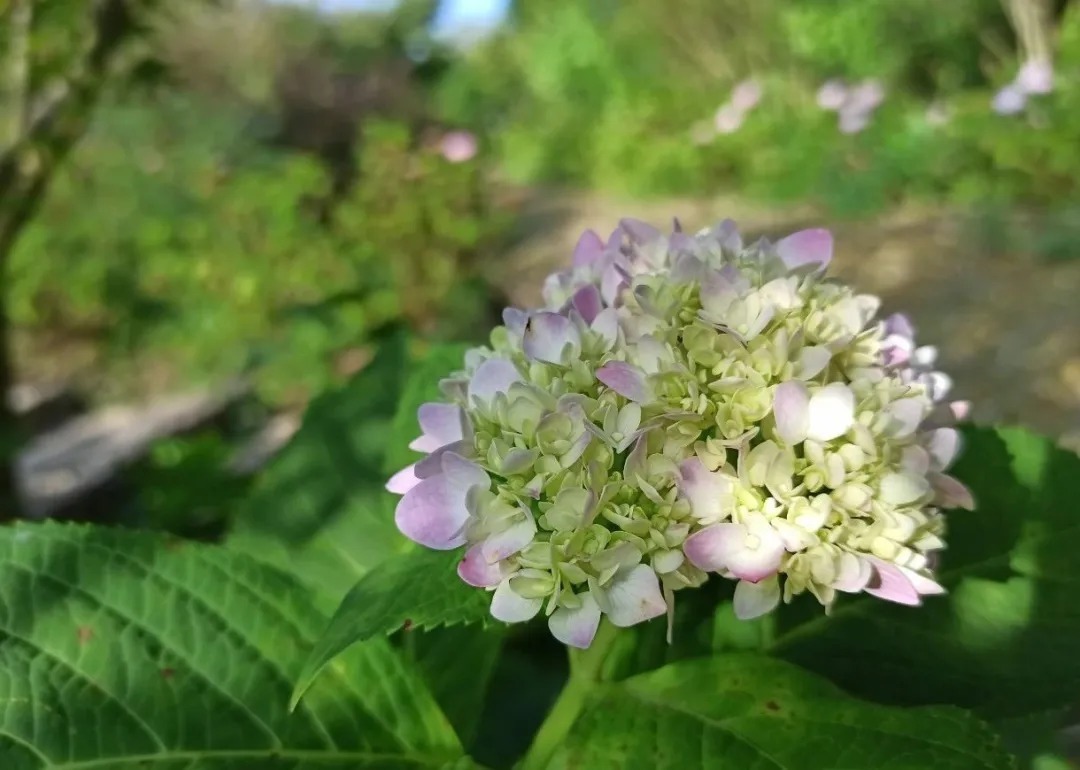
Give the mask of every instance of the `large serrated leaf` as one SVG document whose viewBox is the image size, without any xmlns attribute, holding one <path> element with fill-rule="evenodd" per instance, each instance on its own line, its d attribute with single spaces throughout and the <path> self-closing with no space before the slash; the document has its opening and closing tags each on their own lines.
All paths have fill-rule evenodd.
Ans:
<svg viewBox="0 0 1080 770">
<path fill-rule="evenodd" d="M 940 578 L 950 593 L 944 597 L 931 597 L 919 608 L 898 607 L 864 596 L 840 602 L 830 617 L 821 616 L 779 635 L 773 649 L 784 657 L 825 675 L 851 692 L 897 704 L 955 703 L 988 718 L 1018 718 L 1075 703 L 1080 681 L 1080 657 L 1074 651 L 1080 635 L 1080 560 L 1080 457 L 1057 448 L 1048 440 L 1019 429 L 970 429 L 965 432 L 966 449 L 954 473 L 974 490 L 978 510 L 951 512 Z"/>
<path fill-rule="evenodd" d="M 424 629 L 456 624 L 485 622 L 488 617 L 489 593 L 464 584 L 456 574 L 457 553 L 425 550 L 418 550 L 384 563 L 370 572 L 346 595 L 322 637 L 310 655 L 297 682 L 292 702 L 297 702 L 328 663 L 356 643 L 389 634 L 405 626 Z"/>
<path fill-rule="evenodd" d="M 1007 770 L 1013 766 L 1011 757 L 998 746 L 997 738 L 984 724 L 964 711 L 950 707 L 898 708 L 881 706 L 851 698 L 826 681 L 783 662 L 756 655 L 733 655 L 674 664 L 609 687 L 575 724 L 550 767 L 563 769 L 614 770 L 795 770 Z"/>
<path fill-rule="evenodd" d="M 308 594 L 291 577 L 221 547 L 179 542 L 140 532 L 46 523 L 0 529 L 0 768 L 200 768 L 331 767 L 373 769 L 440 767 L 460 759 L 462 751 L 453 731 L 416 672 L 381 637 L 356 646 L 336 660 L 296 713 L 289 714 L 288 698 L 305 656 L 326 620 L 312 605 Z"/>
</svg>

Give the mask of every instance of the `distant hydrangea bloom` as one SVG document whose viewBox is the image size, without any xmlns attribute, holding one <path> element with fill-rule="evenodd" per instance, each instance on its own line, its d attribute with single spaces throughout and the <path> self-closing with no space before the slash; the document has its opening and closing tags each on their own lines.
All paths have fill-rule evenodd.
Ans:
<svg viewBox="0 0 1080 770">
<path fill-rule="evenodd" d="M 1025 93 L 1031 95 L 1039 95 L 1051 93 L 1053 89 L 1054 74 L 1052 64 L 1048 61 L 1036 59 L 1026 61 L 1019 71 L 1015 81 L 1016 85 Z"/>
<path fill-rule="evenodd" d="M 832 79 L 827 81 L 821 86 L 816 95 L 816 101 L 819 107 L 825 110 L 834 111 L 838 111 L 845 103 L 848 99 L 848 88 L 842 80 Z"/>
<path fill-rule="evenodd" d="M 934 369 L 935 348 L 916 346 L 913 326 L 902 314 L 875 321 L 880 301 L 824 277 L 834 246 L 827 230 L 803 230 L 773 244 L 763 240 L 747 246 L 730 220 L 691 236 L 677 225 L 670 234 L 628 218 L 606 240 L 589 230 L 578 240 L 571 267 L 546 279 L 543 309 L 507 309 L 488 346 L 468 353 L 462 371 L 441 383 L 447 401 L 422 405 L 418 417 L 422 434 L 411 446 L 427 456 L 394 476 L 387 487 L 401 495 L 395 523 L 407 537 L 432 549 L 464 549 L 458 572 L 465 583 L 492 591 L 491 614 L 502 622 L 524 622 L 544 612 L 553 636 L 574 647 L 589 647 L 603 615 L 620 628 L 673 612 L 676 591 L 700 586 L 713 574 L 735 581 L 735 613 L 751 619 L 807 591 L 828 609 L 840 592 L 867 594 L 909 606 L 943 590 L 932 575 L 936 552 L 944 546 L 944 508 L 974 506 L 968 489 L 945 473 L 961 445 L 954 423 L 966 414 L 966 404 L 945 402 L 951 379 Z"/>
<path fill-rule="evenodd" d="M 995 93 L 991 103 L 992 110 L 999 115 L 1014 115 L 1024 110 L 1027 102 L 1027 94 L 1016 83 L 1010 83 Z"/>
<path fill-rule="evenodd" d="M 452 163 L 460 163 L 469 161 L 477 155 L 478 145 L 475 135 L 466 131 L 453 131 L 444 135 L 440 142 L 440 152 L 446 160 Z"/>
<path fill-rule="evenodd" d="M 737 84 L 733 90 L 730 99 L 731 105 L 741 112 L 745 113 L 751 110 L 757 106 L 762 98 L 763 92 L 761 87 L 754 79 L 747 79 Z"/>
</svg>

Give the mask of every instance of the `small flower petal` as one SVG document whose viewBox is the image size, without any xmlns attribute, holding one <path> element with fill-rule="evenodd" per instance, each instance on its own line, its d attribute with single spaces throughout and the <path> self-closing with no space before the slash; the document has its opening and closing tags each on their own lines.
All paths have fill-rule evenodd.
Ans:
<svg viewBox="0 0 1080 770">
<path fill-rule="evenodd" d="M 661 592 L 658 576 L 650 567 L 640 563 L 621 575 L 617 576 L 606 589 L 608 609 L 607 614 L 612 624 L 618 627 L 628 627 L 664 614 L 668 608 Z"/>
<path fill-rule="evenodd" d="M 784 443 L 790 446 L 796 445 L 806 439 L 810 425 L 810 398 L 806 386 L 797 381 L 788 381 L 777 386 L 774 392 L 773 410 L 777 434 Z"/>
<path fill-rule="evenodd" d="M 873 574 L 864 591 L 872 596 L 900 604 L 915 606 L 921 604 L 920 595 L 912 583 L 900 568 L 889 562 L 873 557 L 866 557 L 870 561 L 873 568 Z"/>
<path fill-rule="evenodd" d="M 744 580 L 739 581 L 734 592 L 733 602 L 734 614 L 739 620 L 749 620 L 766 614 L 776 608 L 779 603 L 781 594 L 778 578 L 774 576 L 756 583 Z"/>
<path fill-rule="evenodd" d="M 386 490 L 395 494 L 403 495 L 420 483 L 421 479 L 416 476 L 415 469 L 415 464 L 406 467 L 394 474 L 388 481 L 385 486 Z"/>
<path fill-rule="evenodd" d="M 603 256 L 606 250 L 605 243 L 595 231 L 590 229 L 584 231 L 580 237 L 574 249 L 572 263 L 575 268 L 587 266 L 593 264 Z"/>
<path fill-rule="evenodd" d="M 526 622 L 538 614 L 544 601 L 539 598 L 525 598 L 517 594 L 512 587 L 513 576 L 503 579 L 494 592 L 490 608 L 491 615 L 496 619 L 508 623 Z"/>
<path fill-rule="evenodd" d="M 468 386 L 468 396 L 470 403 L 475 400 L 488 401 L 497 394 L 507 392 L 512 384 L 521 381 L 521 376 L 512 362 L 504 358 L 490 358 L 482 363 L 473 374 Z"/>
<path fill-rule="evenodd" d="M 466 542 L 463 530 L 470 516 L 466 503 L 467 494 L 472 487 L 486 487 L 491 482 L 486 473 L 478 466 L 454 454 L 446 454 L 443 458 L 443 473 L 425 479 L 409 490 L 399 502 L 395 512 L 395 522 L 399 530 L 408 538 L 422 545 L 439 550 L 448 550 L 458 547 Z"/>
<path fill-rule="evenodd" d="M 600 313 L 603 308 L 603 304 L 599 289 L 594 284 L 588 284 L 577 291 L 572 298 L 571 303 L 574 309 L 581 315 L 583 320 L 588 324 L 592 324 L 594 320 Z"/>
<path fill-rule="evenodd" d="M 596 371 L 596 376 L 599 381 L 620 395 L 638 403 L 647 403 L 653 399 L 653 394 L 645 373 L 640 369 L 624 362 L 613 361 L 606 364 Z"/>
<path fill-rule="evenodd" d="M 590 646 L 598 628 L 601 618 L 601 610 L 591 595 L 587 593 L 581 596 L 581 606 L 574 608 L 561 607 L 552 614 L 548 622 L 549 628 L 553 636 L 562 643 L 575 648 L 586 649 Z"/>
<path fill-rule="evenodd" d="M 532 359 L 555 364 L 565 364 L 580 352 L 581 339 L 579 330 L 570 319 L 560 314 L 548 312 L 540 312 L 531 316 L 525 330 L 523 348 L 526 356 Z"/>
<path fill-rule="evenodd" d="M 818 265 L 823 269 L 830 263 L 833 253 L 833 239 L 831 233 L 824 229 L 810 229 L 797 232 L 779 241 L 776 245 L 777 253 L 789 269 L 795 269 L 808 265 Z"/>
<path fill-rule="evenodd" d="M 817 441 L 829 441 L 846 433 L 854 421 L 854 395 L 849 387 L 841 383 L 832 383 L 817 391 L 811 396 L 808 407 L 807 437 Z"/>
<path fill-rule="evenodd" d="M 418 419 L 424 434 L 410 443 L 409 448 L 420 452 L 431 452 L 438 448 L 463 439 L 466 417 L 464 412 L 458 405 L 441 403 L 425 403 L 418 408 Z"/>
<path fill-rule="evenodd" d="M 500 584 L 506 576 L 504 566 L 500 563 L 490 563 L 482 556 L 480 546 L 474 546 L 467 551 L 464 557 L 458 564 L 457 571 L 460 578 L 466 583 L 475 587 L 484 588 L 494 587 Z"/>
</svg>

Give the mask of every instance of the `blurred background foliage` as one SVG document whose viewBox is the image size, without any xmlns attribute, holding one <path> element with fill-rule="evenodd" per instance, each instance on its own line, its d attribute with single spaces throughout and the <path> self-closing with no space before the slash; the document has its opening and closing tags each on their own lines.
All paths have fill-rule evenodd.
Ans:
<svg viewBox="0 0 1080 770">
<path fill-rule="evenodd" d="M 471 1 L 338 2 L 333 13 L 315 3 L 248 0 L 2 0 L 0 189 L 1 337 L 0 384 L 76 393 L 55 415 L 10 399 L 2 433 L 9 460 L 36 435 L 84 411 L 119 402 L 144 401 L 192 388 L 242 382 L 241 419 L 198 419 L 127 466 L 122 520 L 217 538 L 268 482 L 229 469 L 239 445 L 277 415 L 299 415 L 311 404 L 352 404 L 311 409 L 328 426 L 340 414 L 385 412 L 402 383 L 393 366 L 413 366 L 432 344 L 481 341 L 505 304 L 521 243 L 546 237 L 527 206 L 571 192 L 637 201 L 738 199 L 766 206 L 806 207 L 831 220 L 880 217 L 912 203 L 969 213 L 985 243 L 1029 238 L 1044 257 L 1073 258 L 1080 227 L 1080 10 L 1066 0 L 683 0 L 677 10 L 663 0 L 515 0 L 485 33 L 438 34 L 435 22 L 448 5 L 471 6 Z M 1025 61 L 1049 55 L 1054 83 L 1007 114 L 993 107 Z M 822 102 L 826 83 L 864 104 L 854 117 Z M 374 371 L 369 366 L 390 338 L 409 350 Z M 366 389 L 388 390 L 391 401 L 357 395 Z M 376 488 L 383 469 L 355 481 Z M 1038 223 L 1017 236 L 1010 221 Z"/>
</svg>

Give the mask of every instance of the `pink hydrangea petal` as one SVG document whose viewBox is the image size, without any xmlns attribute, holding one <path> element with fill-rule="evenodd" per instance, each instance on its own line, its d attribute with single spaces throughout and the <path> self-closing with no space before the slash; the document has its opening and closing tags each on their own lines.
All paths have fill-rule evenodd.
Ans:
<svg viewBox="0 0 1080 770">
<path fill-rule="evenodd" d="M 527 357 L 548 363 L 563 364 L 568 348 L 580 348 L 580 333 L 575 324 L 568 318 L 557 313 L 540 312 L 532 315 L 527 324 L 524 338 L 523 349 Z"/>
<path fill-rule="evenodd" d="M 903 605 L 916 606 L 921 604 L 920 595 L 912 583 L 899 567 L 889 562 L 873 557 L 867 557 L 873 566 L 873 574 L 864 591 L 872 596 Z"/>
<path fill-rule="evenodd" d="M 724 510 L 725 503 L 731 504 L 731 482 L 721 474 L 709 471 L 702 461 L 695 457 L 680 463 L 678 484 L 680 493 L 690 503 L 692 515 L 697 519 L 716 521 L 730 515 L 730 510 Z"/>
<path fill-rule="evenodd" d="M 576 291 L 571 301 L 572 306 L 581 316 L 586 323 L 591 324 L 600 313 L 603 308 L 603 304 L 599 289 L 595 285 L 589 284 Z"/>
<path fill-rule="evenodd" d="M 613 361 L 602 366 L 596 372 L 596 376 L 599 381 L 619 394 L 637 403 L 649 403 L 653 398 L 652 389 L 648 382 L 646 374 L 639 368 L 624 362 Z"/>
<path fill-rule="evenodd" d="M 747 530 L 744 525 L 735 523 L 718 523 L 704 528 L 687 538 L 683 547 L 687 559 L 695 566 L 707 572 L 714 572 L 726 569 L 732 557 L 741 549 L 745 548 Z"/>
<path fill-rule="evenodd" d="M 807 437 L 817 441 L 827 441 L 844 435 L 854 422 L 854 395 L 849 387 L 841 383 L 833 383 L 818 390 L 809 398 L 808 411 Z"/>
<path fill-rule="evenodd" d="M 758 539 L 756 547 L 751 548 L 745 538 L 741 548 L 729 555 L 727 567 L 736 577 L 752 582 L 758 582 L 775 573 L 778 569 L 785 551 L 783 539 L 762 516 L 747 524 L 748 536 Z"/>
<path fill-rule="evenodd" d="M 601 611 L 596 602 L 590 594 L 583 594 L 581 598 L 581 606 L 573 609 L 561 607 L 552 614 L 548 622 L 550 631 L 555 638 L 564 644 L 581 649 L 586 649 L 590 646 L 598 628 L 601 618 Z"/>
<path fill-rule="evenodd" d="M 459 547 L 467 541 L 462 531 L 470 516 L 466 504 L 466 493 L 451 483 L 446 476 L 442 474 L 425 479 L 408 491 L 398 503 L 395 513 L 395 522 L 399 530 L 407 537 L 417 543 L 436 550 L 447 550 Z"/>
<path fill-rule="evenodd" d="M 443 472 L 443 461 L 448 454 L 462 457 L 471 451 L 472 447 L 470 442 L 461 441 L 438 447 L 425 457 L 414 464 L 414 474 L 421 479 L 427 479 Z"/>
<path fill-rule="evenodd" d="M 928 478 L 935 493 L 934 503 L 944 508 L 957 508 L 969 510 L 974 510 L 975 502 L 972 494 L 966 486 L 953 477 L 939 473 L 931 473 Z"/>
<path fill-rule="evenodd" d="M 1051 93 L 1053 90 L 1054 72 L 1052 64 L 1048 61 L 1037 59 L 1033 59 L 1024 63 L 1016 78 L 1015 83 L 1024 93 L 1038 95 Z"/>
<path fill-rule="evenodd" d="M 394 474 L 387 482 L 385 486 L 386 490 L 395 494 L 403 495 L 422 481 L 415 473 L 415 464 L 406 467 Z"/>
<path fill-rule="evenodd" d="M 419 406 L 418 419 L 423 435 L 410 444 L 410 448 L 417 451 L 430 452 L 440 447 L 464 439 L 465 412 L 458 405 L 441 403 L 426 403 Z"/>
<path fill-rule="evenodd" d="M 776 245 L 777 253 L 789 269 L 794 269 L 809 265 L 818 265 L 822 268 L 826 267 L 831 260 L 833 253 L 833 239 L 831 233 L 827 230 L 818 228 L 800 231 L 780 240 Z"/>
<path fill-rule="evenodd" d="M 590 229 L 583 232 L 574 248 L 572 261 L 573 267 L 583 267 L 592 264 L 603 256 L 606 249 L 605 243 L 595 231 Z"/>
<path fill-rule="evenodd" d="M 499 393 L 506 393 L 512 384 L 521 381 L 521 377 L 513 363 L 505 358 L 490 358 L 482 363 L 473 374 L 468 387 L 468 395 L 470 402 L 477 398 L 483 401 L 489 400 Z"/>
<path fill-rule="evenodd" d="M 806 439 L 809 426 L 809 411 L 810 397 L 805 385 L 797 381 L 788 381 L 777 386 L 774 392 L 773 411 L 777 434 L 782 441 L 789 446 L 797 445 Z"/>
<path fill-rule="evenodd" d="M 479 546 L 474 546 L 467 551 L 464 557 L 458 564 L 457 571 L 460 578 L 466 583 L 472 586 L 482 588 L 496 587 L 505 577 L 503 564 L 499 563 L 489 563 L 483 556 Z"/>
<path fill-rule="evenodd" d="M 947 593 L 946 589 L 940 584 L 930 578 L 920 574 L 913 570 L 903 567 L 898 567 L 915 589 L 920 596 L 933 595 L 942 595 Z"/>
<path fill-rule="evenodd" d="M 614 345 L 618 338 L 619 323 L 617 311 L 613 308 L 606 308 L 599 313 L 591 322 L 591 330 L 603 338 L 608 346 Z"/>
<path fill-rule="evenodd" d="M 735 616 L 741 620 L 749 620 L 766 614 L 777 607 L 781 596 L 779 580 L 776 576 L 755 583 L 745 580 L 740 580 L 736 586 L 733 599 L 733 605 Z"/>
<path fill-rule="evenodd" d="M 659 579 L 650 566 L 640 564 L 613 579 L 606 589 L 607 615 L 612 624 L 618 627 L 629 627 L 664 614 L 667 608 L 660 588 Z"/>
<path fill-rule="evenodd" d="M 495 590 L 490 607 L 490 613 L 495 619 L 508 623 L 526 622 L 538 614 L 544 601 L 539 598 L 526 598 L 519 595 L 512 588 L 513 576 L 504 579 Z"/>
</svg>

